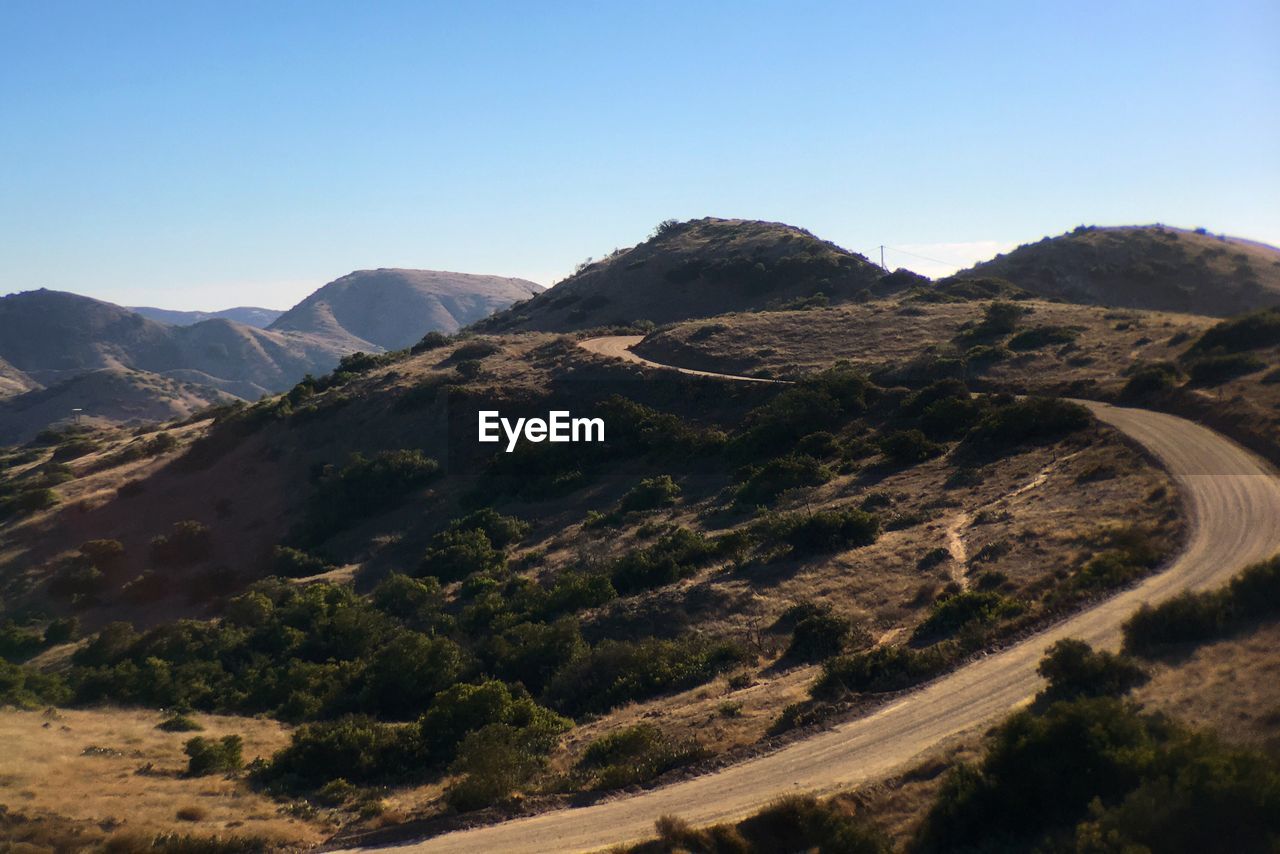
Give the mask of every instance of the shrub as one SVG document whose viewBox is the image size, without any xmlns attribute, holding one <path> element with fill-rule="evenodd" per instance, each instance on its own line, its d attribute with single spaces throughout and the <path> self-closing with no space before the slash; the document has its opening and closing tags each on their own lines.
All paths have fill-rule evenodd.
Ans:
<svg viewBox="0 0 1280 854">
<path fill-rule="evenodd" d="M 509 726 L 521 732 L 528 745 L 540 744 L 542 752 L 550 748 L 557 736 L 571 726 L 571 722 L 535 702 L 523 691 L 513 690 L 503 683 L 495 680 L 489 680 L 476 685 L 466 684 L 455 685 L 439 694 L 417 724 L 418 737 L 429 758 L 436 762 L 450 761 L 455 755 L 458 747 L 466 735 L 495 724 Z"/>
<path fill-rule="evenodd" d="M 1121 696 L 1148 681 L 1150 677 L 1137 662 L 1125 656 L 1102 651 L 1095 651 L 1085 642 L 1073 639 L 1063 639 L 1050 647 L 1039 664 L 1037 671 L 1048 683 L 1037 699 L 1043 701 L 1069 700 L 1084 697 Z"/>
<path fill-rule="evenodd" d="M 464 672 L 466 661 L 463 651 L 454 641 L 444 637 L 431 637 L 415 632 L 404 631 L 384 642 L 370 658 L 364 671 L 360 697 L 363 707 L 389 719 L 412 719 L 424 712 L 437 694 L 455 683 Z"/>
<path fill-rule="evenodd" d="M 157 729 L 167 732 L 184 732 L 201 731 L 205 728 L 190 717 L 180 713 L 174 714 L 157 724 Z"/>
<path fill-rule="evenodd" d="M 70 697 L 70 692 L 62 677 L 55 674 L 47 674 L 33 668 L 9 662 L 6 658 L 0 657 L 0 706 L 11 705 L 24 709 L 65 703 Z"/>
<path fill-rule="evenodd" d="M 332 565 L 317 557 L 299 549 L 277 545 L 272 551 L 271 564 L 273 574 L 288 578 L 298 578 L 317 575 L 332 569 Z"/>
<path fill-rule="evenodd" d="M 946 779 L 911 848 L 918 852 L 1067 850 L 1090 851 L 1267 851 L 1280 828 L 1280 767 L 1265 755 L 1228 747 L 1215 739 L 1182 731 L 1162 716 L 1141 714 L 1136 706 L 1108 697 L 1052 703 L 1040 713 L 1024 710 L 1004 721 L 990 739 L 987 753 L 978 766 L 961 765 Z"/>
<path fill-rule="evenodd" d="M 448 345 L 452 340 L 449 336 L 437 331 L 430 331 L 411 348 L 410 352 L 414 355 L 438 349 Z"/>
<path fill-rule="evenodd" d="M 308 504 L 305 531 L 310 538 L 319 540 L 359 519 L 374 515 L 395 506 L 407 495 L 429 482 L 439 474 L 439 464 L 416 450 L 381 451 L 370 459 L 355 452 L 343 468 L 324 477 L 319 483 Z"/>
<path fill-rule="evenodd" d="M 1158 654 L 1163 648 L 1183 644 L 1195 644 L 1218 638 L 1224 634 L 1228 623 L 1228 598 L 1219 592 L 1203 593 L 1184 592 L 1155 607 L 1145 604 L 1124 623 L 1125 651 L 1148 656 Z"/>
<path fill-rule="evenodd" d="M 717 554 L 717 545 L 700 533 L 681 527 L 661 536 L 653 545 L 634 550 L 615 561 L 611 571 L 612 584 L 619 593 L 626 594 L 669 584 L 694 573 L 696 569 Z"/>
<path fill-rule="evenodd" d="M 943 448 L 929 440 L 921 430 L 915 429 L 892 431 L 879 439 L 878 446 L 888 461 L 896 465 L 903 466 L 914 465 L 937 456 L 943 452 Z"/>
<path fill-rule="evenodd" d="M 208 558 L 213 553 L 213 539 L 209 527 L 193 519 L 175 522 L 170 533 L 153 538 L 150 544 L 149 558 L 152 565 L 159 568 L 181 567 L 190 565 Z"/>
<path fill-rule="evenodd" d="M 912 637 L 916 641 L 925 641 L 951 636 L 971 624 L 988 625 L 1021 612 L 1023 606 L 994 591 L 978 591 L 968 590 L 939 600 L 934 606 L 930 614 L 915 630 Z"/>
<path fill-rule="evenodd" d="M 66 643 L 75 639 L 79 632 L 79 619 L 74 617 L 56 619 L 50 622 L 43 633 L 43 640 L 45 644 L 51 646 Z"/>
<path fill-rule="evenodd" d="M 1066 344 L 1074 342 L 1079 334 L 1079 330 L 1071 327 L 1046 325 L 1031 328 L 1023 331 L 1010 338 L 1006 346 L 1010 349 L 1016 351 L 1025 351 L 1037 349 L 1048 346 Z"/>
<path fill-rule="evenodd" d="M 681 690 L 704 683 L 746 659 L 746 651 L 735 643 L 712 642 L 696 637 L 680 640 L 648 639 L 636 642 L 605 640 L 589 652 L 571 661 L 551 679 L 544 693 L 544 699 L 554 708 L 573 716 L 589 713 L 602 713 L 623 703 Z"/>
<path fill-rule="evenodd" d="M 1191 352 L 1210 352 L 1221 350 L 1231 353 L 1280 345 L 1280 309 L 1269 308 L 1225 320 L 1205 331 L 1191 348 Z"/>
<path fill-rule="evenodd" d="M 475 573 L 482 573 L 501 570 L 506 566 L 506 554 L 494 547 L 486 533 L 478 528 L 452 529 L 437 534 L 423 556 L 418 571 L 419 576 L 433 576 L 446 582 L 459 580 Z"/>
<path fill-rule="evenodd" d="M 1122 390 L 1121 397 L 1127 400 L 1140 400 L 1149 396 L 1165 393 L 1175 388 L 1183 372 L 1171 362 L 1158 362 L 1142 366 L 1132 374 Z"/>
<path fill-rule="evenodd" d="M 1088 410 L 1081 405 L 1053 398 L 1027 398 L 996 406 L 969 432 L 961 444 L 961 449 L 966 452 L 1002 456 L 1022 444 L 1036 444 L 1054 440 L 1089 427 L 1093 419 Z"/>
<path fill-rule="evenodd" d="M 530 524 L 516 517 L 503 515 L 488 507 L 484 507 L 450 523 L 449 529 L 457 531 L 482 530 L 494 547 L 504 549 L 520 541 L 529 533 Z"/>
<path fill-rule="evenodd" d="M 478 360 L 497 353 L 501 351 L 501 347 L 498 343 L 488 340 L 474 340 L 466 342 L 454 350 L 451 358 L 457 362 Z"/>
<path fill-rule="evenodd" d="M 752 505 L 766 504 L 787 490 L 823 484 L 832 478 L 832 472 L 811 455 L 789 455 L 771 460 L 762 466 L 749 468 L 744 471 L 744 481 L 737 491 L 736 500 L 743 504 Z"/>
<path fill-rule="evenodd" d="M 652 723 L 641 723 L 612 731 L 600 737 L 587 746 L 579 765 L 592 774 L 594 788 L 619 788 L 648 781 L 674 768 L 702 758 L 708 754 L 694 741 L 676 741 Z"/>
<path fill-rule="evenodd" d="M 852 625 L 848 619 L 829 613 L 817 613 L 802 618 L 796 624 L 785 656 L 796 661 L 811 662 L 824 660 L 841 652 L 852 631 Z"/>
<path fill-rule="evenodd" d="M 259 778 L 288 791 L 316 789 L 339 777 L 357 784 L 388 782 L 405 779 L 419 768 L 418 751 L 414 728 L 409 726 L 380 724 L 367 718 L 351 716 L 334 721 L 303 725 L 292 734 L 289 745 L 277 752 L 258 774 Z"/>
<path fill-rule="evenodd" d="M 624 513 L 646 511 L 674 504 L 681 494 L 680 488 L 668 474 L 644 479 L 624 495 L 619 504 L 619 510 Z"/>
<path fill-rule="evenodd" d="M 239 735 L 229 735 L 216 740 L 198 736 L 187 741 L 184 746 L 184 751 L 189 758 L 188 771 L 189 776 L 204 776 L 212 773 L 237 771 L 243 766 L 242 753 L 243 741 Z"/>
<path fill-rule="evenodd" d="M 790 545 L 794 553 L 801 555 L 841 551 L 873 544 L 879 533 L 879 521 L 873 514 L 847 507 L 808 513 L 799 512 L 775 515 L 753 525 L 753 531 L 763 539 L 780 541 Z"/>
<path fill-rule="evenodd" d="M 1201 386 L 1209 386 L 1218 385 L 1248 374 L 1260 371 L 1267 367 L 1266 363 L 1254 355 L 1246 353 L 1233 353 L 1202 356 L 1189 361 L 1186 366 L 1191 383 Z"/>
<path fill-rule="evenodd" d="M 468 811 L 489 806 L 505 798 L 534 775 L 545 763 L 545 755 L 554 743 L 557 732 L 538 732 L 504 723 L 492 723 L 466 735 L 457 749 L 457 757 L 450 767 L 451 773 L 465 775 L 445 791 L 446 802 L 457 811 Z"/>
<path fill-rule="evenodd" d="M 945 655 L 936 648 L 917 650 L 892 644 L 829 659 L 824 665 L 822 674 L 809 691 L 815 698 L 834 699 L 847 692 L 866 692 L 873 693 L 898 690 L 916 684 L 939 673 L 947 663 Z"/>
</svg>

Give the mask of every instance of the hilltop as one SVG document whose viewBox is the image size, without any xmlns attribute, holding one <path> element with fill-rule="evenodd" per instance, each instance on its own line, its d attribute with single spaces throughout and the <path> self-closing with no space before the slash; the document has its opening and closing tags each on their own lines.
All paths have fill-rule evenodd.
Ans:
<svg viewBox="0 0 1280 854">
<path fill-rule="evenodd" d="M 278 318 L 268 328 L 273 331 L 304 332 L 343 342 L 345 347 L 369 351 L 394 350 L 413 345 L 429 331 L 452 333 L 518 301 L 542 292 L 542 286 L 524 279 L 426 270 L 378 269 L 353 272 L 325 285 Z"/>
<path fill-rule="evenodd" d="M 1280 304 L 1280 249 L 1262 243 L 1221 235 L 1154 225 L 1117 227 L 1080 227 L 1069 233 L 1028 244 L 954 275 L 953 279 L 1000 277 L 1036 295 L 1088 304 L 1224 316 Z"/>
<path fill-rule="evenodd" d="M 281 310 L 244 306 L 209 312 L 196 310 L 186 311 L 142 306 L 144 307 L 129 307 L 129 310 L 155 321 L 180 326 L 190 325 L 213 319 L 223 319 L 258 328 L 266 328 L 285 312 Z"/>
<path fill-rule="evenodd" d="M 851 300 L 877 286 L 883 272 L 861 255 L 851 253 L 800 228 L 780 223 L 735 219 L 706 218 L 679 223 L 664 222 L 650 239 L 629 249 L 618 250 L 603 259 L 585 263 L 576 273 L 538 296 L 476 325 L 483 331 L 564 331 L 647 321 L 660 324 L 695 317 L 770 307 L 802 299 Z"/>
</svg>

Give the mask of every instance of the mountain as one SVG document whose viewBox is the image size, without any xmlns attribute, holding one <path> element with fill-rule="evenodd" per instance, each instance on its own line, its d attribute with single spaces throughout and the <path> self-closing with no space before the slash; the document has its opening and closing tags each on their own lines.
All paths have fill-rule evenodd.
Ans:
<svg viewBox="0 0 1280 854">
<path fill-rule="evenodd" d="M 174 326 L 153 321 L 119 306 L 74 294 L 41 289 L 0 298 L 0 358 L 41 385 L 50 386 L 93 370 L 119 368 L 170 375 L 250 398 L 289 387 L 306 373 L 327 373 L 351 347 L 316 336 L 261 330 L 223 319 L 208 320 L 187 326 Z"/>
<path fill-rule="evenodd" d="M 1254 241 L 1158 225 L 1115 227 L 1080 227 L 1069 233 L 1028 244 L 957 274 L 952 278 L 998 277 L 1039 295 L 1079 303 L 1224 316 L 1280 304 L 1280 249 Z"/>
<path fill-rule="evenodd" d="M 849 300 L 876 285 L 883 272 L 861 255 L 853 254 L 802 229 L 779 223 L 734 219 L 707 218 L 680 223 L 668 220 L 648 241 L 583 266 L 576 273 L 530 301 L 494 316 L 476 326 L 486 331 L 530 330 L 563 331 L 647 320 L 658 323 L 765 307 L 822 294 L 833 301 Z"/>
<path fill-rule="evenodd" d="M 129 307 L 128 309 L 149 319 L 172 325 L 185 326 L 213 319 L 225 319 L 256 328 L 266 328 L 281 315 L 284 311 L 257 307 L 237 307 L 213 312 L 172 310 L 152 307 Z"/>
<path fill-rule="evenodd" d="M 268 327 L 271 331 L 308 333 L 339 341 L 354 350 L 396 350 L 412 345 L 430 331 L 450 333 L 544 290 L 539 284 L 521 279 L 437 271 L 385 269 L 355 271 L 326 285 L 283 314 Z"/>
</svg>

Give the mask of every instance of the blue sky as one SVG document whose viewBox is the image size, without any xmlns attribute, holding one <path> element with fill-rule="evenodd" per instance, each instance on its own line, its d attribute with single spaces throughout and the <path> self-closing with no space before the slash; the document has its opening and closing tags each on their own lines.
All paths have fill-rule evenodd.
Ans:
<svg viewBox="0 0 1280 854">
<path fill-rule="evenodd" d="M 524 276 L 549 285 L 583 259 L 640 241 L 660 219 L 717 215 L 787 221 L 870 256 L 881 243 L 957 265 L 1076 225 L 1166 222 L 1280 243 L 1280 49 L 1280 4 L 1273 2 L 844 2 L 552 3 L 98 2 L 0 1 L 0 293 L 46 286 L 125 303 L 201 309 L 248 303 L 284 308 L 327 281 L 358 267 L 407 266 Z M 890 251 L 888 262 L 936 274 L 948 266 Z"/>
</svg>

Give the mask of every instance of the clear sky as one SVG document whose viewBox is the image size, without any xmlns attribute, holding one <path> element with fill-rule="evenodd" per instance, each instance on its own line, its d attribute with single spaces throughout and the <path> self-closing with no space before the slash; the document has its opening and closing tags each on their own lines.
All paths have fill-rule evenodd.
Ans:
<svg viewBox="0 0 1280 854">
<path fill-rule="evenodd" d="M 1274 2 L 750 2 L 248 2 L 83 2 L 0 0 L 0 293 L 45 286 L 130 304 L 207 309 L 245 303 L 284 308 L 327 281 L 358 267 L 404 266 L 523 276 L 549 285 L 583 259 L 638 242 L 662 219 L 714 215 L 787 221 L 869 256 L 883 243 L 955 265 L 1082 224 L 1169 223 L 1280 243 L 1280 3 Z M 890 251 L 887 261 L 935 275 L 949 266 Z"/>
</svg>

